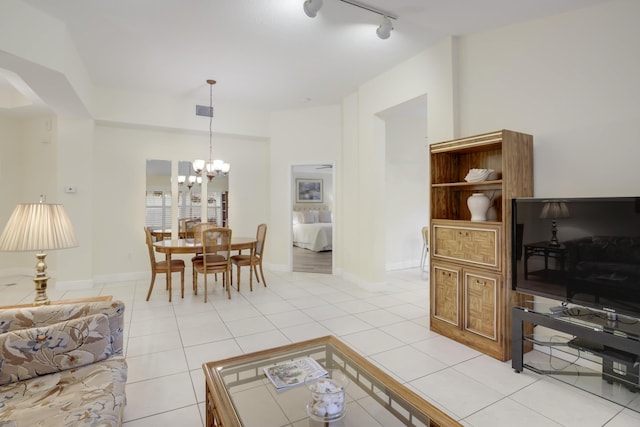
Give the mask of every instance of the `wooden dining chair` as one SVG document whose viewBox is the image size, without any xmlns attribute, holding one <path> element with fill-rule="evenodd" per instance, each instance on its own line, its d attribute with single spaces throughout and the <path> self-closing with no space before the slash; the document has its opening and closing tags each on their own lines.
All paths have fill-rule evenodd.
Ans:
<svg viewBox="0 0 640 427">
<path fill-rule="evenodd" d="M 240 290 L 241 267 L 245 266 L 249 266 L 250 270 L 250 289 L 252 292 L 252 278 L 254 272 L 258 282 L 260 282 L 260 278 L 258 276 L 258 266 L 260 269 L 260 276 L 265 287 L 267 286 L 266 281 L 264 277 L 262 264 L 266 237 L 267 228 L 267 224 L 260 224 L 257 229 L 256 238 L 256 244 L 249 255 L 238 254 L 231 257 L 231 261 L 232 265 L 236 265 L 237 277 L 237 289 Z M 233 281 L 233 269 L 231 272 L 231 278 Z"/>
<path fill-rule="evenodd" d="M 179 218 L 178 221 L 178 237 L 179 239 L 183 239 L 186 237 L 185 222 L 188 218 Z"/>
<path fill-rule="evenodd" d="M 171 274 L 175 272 L 180 272 L 181 276 L 181 295 L 184 299 L 184 280 L 185 264 L 183 260 L 171 260 L 170 264 L 165 261 L 156 261 L 151 232 L 150 227 L 145 227 L 146 238 L 151 266 L 151 279 L 147 296 L 145 301 L 149 301 L 155 281 L 156 275 L 158 273 Z M 172 299 L 172 288 L 167 288 L 169 295 L 169 303 Z M 167 287 L 169 282 L 167 279 Z"/>
<path fill-rule="evenodd" d="M 223 286 L 226 286 L 227 294 L 229 299 L 232 297 L 230 292 L 231 286 L 230 278 L 231 262 L 230 263 L 232 230 L 228 228 L 215 227 L 203 230 L 201 233 L 202 249 L 203 247 L 202 259 L 193 263 L 194 271 L 194 285 L 197 289 L 197 274 L 204 274 L 204 302 L 207 302 L 207 286 L 208 282 L 207 275 L 213 273 L 223 273 Z"/>
<path fill-rule="evenodd" d="M 193 226 L 194 243 L 196 246 L 202 244 L 202 231 L 208 229 L 217 228 L 217 224 L 213 223 L 205 223 L 199 222 Z M 203 256 L 201 252 L 191 258 L 193 275 L 193 281 L 192 279 L 194 295 L 197 295 L 197 284 L 196 271 L 194 267 L 194 262 L 201 261 Z M 217 272 L 215 275 L 216 282 L 217 280 Z"/>
<path fill-rule="evenodd" d="M 183 238 L 195 238 L 195 233 L 194 228 L 196 225 L 201 223 L 200 219 L 192 218 L 194 219 L 188 219 L 184 221 L 184 226 L 185 234 L 184 232 L 185 237 Z"/>
<path fill-rule="evenodd" d="M 429 250 L 429 228 L 428 226 L 424 226 L 421 231 L 423 243 L 422 249 L 421 262 L 420 264 L 421 272 L 424 272 L 425 264 L 426 266 L 426 261 Z"/>
</svg>

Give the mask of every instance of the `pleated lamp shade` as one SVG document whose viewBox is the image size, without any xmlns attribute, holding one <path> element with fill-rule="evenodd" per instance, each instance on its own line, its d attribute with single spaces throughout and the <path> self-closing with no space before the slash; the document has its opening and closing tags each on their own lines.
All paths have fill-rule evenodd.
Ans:
<svg viewBox="0 0 640 427">
<path fill-rule="evenodd" d="M 546 202 L 544 205 L 539 218 L 546 219 L 550 218 L 554 219 L 565 218 L 571 217 L 570 216 L 569 210 L 566 202 L 559 202 L 554 201 L 550 202 Z"/>
<path fill-rule="evenodd" d="M 6 225 L 4 230 L 0 236 L 0 251 L 12 252 L 17 251 L 37 251 L 41 252 L 47 250 L 68 248 L 78 246 L 73 227 L 62 205 L 58 204 L 36 203 L 30 204 L 19 204 L 14 210 Z"/>
</svg>

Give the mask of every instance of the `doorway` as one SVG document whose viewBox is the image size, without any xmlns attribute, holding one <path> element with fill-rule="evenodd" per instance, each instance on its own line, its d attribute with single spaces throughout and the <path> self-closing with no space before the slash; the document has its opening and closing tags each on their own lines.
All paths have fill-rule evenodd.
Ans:
<svg viewBox="0 0 640 427">
<path fill-rule="evenodd" d="M 297 272 L 332 274 L 333 270 L 334 208 L 334 169 L 333 164 L 315 164 L 293 165 L 291 169 L 292 219 L 292 271 Z"/>
<path fill-rule="evenodd" d="M 385 122 L 385 167 L 384 208 L 385 214 L 385 271 L 413 268 L 421 265 L 421 255 L 423 243 L 421 229 L 429 224 L 429 192 L 426 185 L 429 181 L 429 157 L 428 143 L 425 137 L 427 133 L 427 95 L 422 95 L 381 112 L 377 115 Z"/>
</svg>

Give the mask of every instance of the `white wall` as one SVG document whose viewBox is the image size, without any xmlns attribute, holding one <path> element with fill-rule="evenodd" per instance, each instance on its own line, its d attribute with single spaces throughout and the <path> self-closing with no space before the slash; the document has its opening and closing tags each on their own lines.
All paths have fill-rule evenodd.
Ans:
<svg viewBox="0 0 640 427">
<path fill-rule="evenodd" d="M 99 278 L 116 274 L 148 272 L 148 256 L 144 240 L 146 167 L 146 159 L 183 160 L 189 161 L 208 153 L 208 135 L 185 132 L 170 132 L 154 129 L 105 126 L 96 126 L 94 161 L 95 191 L 93 220 L 94 224 L 94 253 L 93 274 Z M 226 136 L 214 136 L 214 148 L 216 155 L 230 162 L 232 166 L 229 176 L 230 224 L 235 236 L 255 236 L 257 224 L 267 221 L 267 209 L 269 197 L 268 178 L 268 142 L 253 138 L 234 138 Z"/>
<path fill-rule="evenodd" d="M 428 184 L 429 180 L 428 155 L 425 136 L 427 128 L 426 117 L 397 116 L 393 115 L 385 116 L 386 127 L 385 150 L 386 163 L 385 168 L 385 199 L 384 204 L 386 229 L 385 254 L 385 270 L 392 270 L 419 266 L 422 246 L 421 228 L 429 223 L 429 199 Z"/>
<path fill-rule="evenodd" d="M 636 0 L 618 0 L 597 5 L 566 14 L 461 38 L 458 45 L 460 109 L 460 134 L 471 135 L 505 128 L 530 133 L 534 136 L 534 194 L 541 197 L 554 196 L 568 196 L 639 195 L 640 169 L 637 165 L 640 154 L 640 110 L 637 103 L 640 98 L 640 3 Z"/>
<path fill-rule="evenodd" d="M 6 222 L 18 203 L 38 203 L 40 195 L 45 195 L 47 203 L 62 203 L 57 192 L 57 153 L 60 147 L 56 138 L 56 122 L 50 117 L 40 117 L 28 119 L 13 119 L 0 117 L 0 193 L 2 201 L 0 205 L 0 233 L 4 228 Z M 35 260 L 35 253 L 0 253 L 0 268 L 12 274 L 27 274 L 34 272 Z M 57 260 L 56 252 L 50 251 L 47 257 L 47 263 L 52 273 L 56 270 Z"/>
<path fill-rule="evenodd" d="M 178 129 L 189 129 L 198 131 L 209 128 L 205 117 L 195 116 L 195 105 L 209 105 L 209 86 L 203 81 L 194 83 L 194 90 L 187 96 L 177 98 L 169 97 L 161 93 L 147 93 L 128 90 L 124 91 L 111 88 L 99 87 L 95 89 L 97 104 L 95 116 L 103 123 L 127 124 L 159 127 L 171 130 Z M 214 85 L 213 94 L 213 100 L 215 113 L 213 128 L 217 134 L 238 135 L 262 138 L 269 137 L 269 117 L 268 113 L 216 102 Z"/>
<path fill-rule="evenodd" d="M 384 280 L 385 262 L 385 233 L 378 230 L 386 230 L 386 211 L 375 207 L 383 206 L 387 197 L 385 186 L 385 123 L 377 114 L 420 96 L 427 96 L 427 141 L 450 139 L 454 135 L 453 40 L 447 39 L 383 74 L 363 84 L 356 93 L 346 98 L 343 104 L 343 120 L 344 124 L 342 152 L 345 174 L 339 182 L 340 193 L 338 199 L 343 203 L 342 246 L 344 250 L 344 275 L 349 279 L 366 283 L 380 282 Z"/>
<path fill-rule="evenodd" d="M 59 114 L 77 116 L 89 117 L 88 111 L 93 103 L 93 87 L 81 59 L 65 26 L 61 22 L 18 0 L 3 0 L 0 4 L 0 67 L 14 72 L 20 76 L 44 103 L 54 108 Z"/>
<path fill-rule="evenodd" d="M 271 119 L 270 162 L 270 203 L 269 228 L 265 258 L 270 263 L 272 268 L 291 271 L 291 244 L 292 240 L 291 221 L 292 196 L 291 191 L 293 184 L 291 170 L 292 165 L 301 164 L 316 164 L 333 163 L 338 171 L 343 167 L 339 158 L 341 122 L 340 115 L 341 111 L 339 106 L 329 106 L 273 113 Z M 339 267 L 338 256 L 340 249 L 335 247 L 334 259 L 338 265 L 334 265 L 334 269 Z"/>
<path fill-rule="evenodd" d="M 386 228 L 386 212 L 371 208 L 383 205 L 388 196 L 385 189 L 385 123 L 377 114 L 421 95 L 427 98 L 428 143 L 505 128 L 534 134 L 535 196 L 596 195 L 637 195 L 640 119 L 636 100 L 640 98 L 640 28 L 635 22 L 640 13 L 640 1 L 616 0 L 562 15 L 457 39 L 448 39 L 367 82 L 346 97 L 341 105 L 272 113 L 269 120 L 258 112 L 245 112 L 249 124 L 243 131 L 239 112 L 230 113 L 221 128 L 233 136 L 218 135 L 223 158 L 232 160 L 230 186 L 233 227 L 253 235 L 257 222 L 269 222 L 266 258 L 275 268 L 288 268 L 290 261 L 290 169 L 292 164 L 329 163 L 336 164 L 336 215 L 343 220 L 336 224 L 336 263 L 346 277 L 365 282 L 377 282 L 383 279 L 386 255 L 385 240 L 371 231 Z M 1 159 L 0 178 L 9 179 L 19 190 L 2 188 L 10 208 L 0 207 L 4 222 L 20 195 L 39 194 L 42 187 L 72 207 L 72 221 L 80 217 L 81 243 L 92 246 L 92 276 L 149 271 L 142 237 L 145 159 L 152 158 L 192 159 L 207 151 L 207 136 L 194 120 L 178 118 L 169 124 L 160 119 L 171 115 L 170 100 L 159 100 L 139 94 L 138 102 L 116 93 L 108 100 L 110 89 L 99 89 L 95 131 L 85 122 L 59 117 L 61 145 L 42 146 L 32 141 L 20 147 L 8 146 L 14 142 L 1 141 L 2 154 L 17 155 L 19 161 Z M 38 83 L 65 80 L 69 62 L 61 68 L 58 54 L 47 54 L 33 38 L 47 22 L 28 17 L 17 22 L 0 18 L 0 68 L 37 75 L 43 68 L 54 71 L 32 81 Z M 83 185 L 85 176 L 92 195 L 80 193 L 74 197 L 59 193 L 67 180 Z M 31 132 L 13 123 L 0 131 L 0 136 Z M 62 87 L 82 86 L 82 71 L 74 60 L 78 69 L 68 74 L 74 83 Z M 81 263 L 88 255 L 73 249 L 59 252 L 60 261 L 78 254 Z M 22 8 L 19 2 L 9 0 L 0 4 L 0 12 Z M 11 265 L 12 254 L 1 254 L 0 267 Z M 80 90 L 70 98 L 90 99 L 89 90 Z M 66 52 L 63 34 L 58 45 L 46 46 Z M 72 258 L 64 266 L 76 274 Z M 83 138 L 88 146 L 74 154 Z M 124 107 L 126 102 L 146 110 Z M 93 214 L 86 212 L 86 206 L 93 206 Z M 176 100 L 182 106 L 189 102 Z"/>
<path fill-rule="evenodd" d="M 0 116 L 0 197 L 1 201 L 0 206 L 0 233 L 4 228 L 6 222 L 23 195 L 20 177 L 25 175 L 24 165 L 26 153 L 24 139 L 24 132 L 30 123 L 11 119 Z M 19 274 L 22 266 L 21 260 L 25 258 L 24 254 L 14 253 L 0 253 L 0 269 L 9 274 Z M 37 198 L 22 200 L 24 202 L 36 202 Z M 31 256 L 31 263 L 35 266 L 35 259 Z"/>
<path fill-rule="evenodd" d="M 113 172 L 109 175 L 99 176 L 94 173 L 95 168 L 93 160 L 94 142 L 94 127 L 93 120 L 84 118 L 60 118 L 56 121 L 55 138 L 57 149 L 54 155 L 57 179 L 55 190 L 58 202 L 63 204 L 74 227 L 79 247 L 62 250 L 57 252 L 59 272 L 57 276 L 58 282 L 64 282 L 69 286 L 83 287 L 91 285 L 94 273 L 93 266 L 96 243 L 104 247 L 104 242 L 94 240 L 94 229 L 96 225 L 92 215 L 95 197 L 94 184 L 97 180 L 110 178 Z M 64 186 L 77 186 L 77 193 L 63 193 Z M 112 248 L 117 252 L 117 244 L 114 240 Z M 37 179 L 42 182 L 46 180 L 41 176 Z M 101 228 L 105 224 L 98 224 Z M 51 163 L 51 158 L 46 161 Z"/>
</svg>

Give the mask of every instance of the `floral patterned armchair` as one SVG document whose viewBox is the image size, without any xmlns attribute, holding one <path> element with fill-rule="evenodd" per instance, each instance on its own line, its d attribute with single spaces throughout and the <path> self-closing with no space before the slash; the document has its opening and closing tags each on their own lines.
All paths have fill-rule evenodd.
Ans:
<svg viewBox="0 0 640 427">
<path fill-rule="evenodd" d="M 124 406 L 126 402 L 125 391 L 127 367 L 123 352 L 124 304 L 120 301 L 104 301 L 0 310 L 0 425 L 13 427 L 28 426 L 121 426 Z"/>
</svg>

